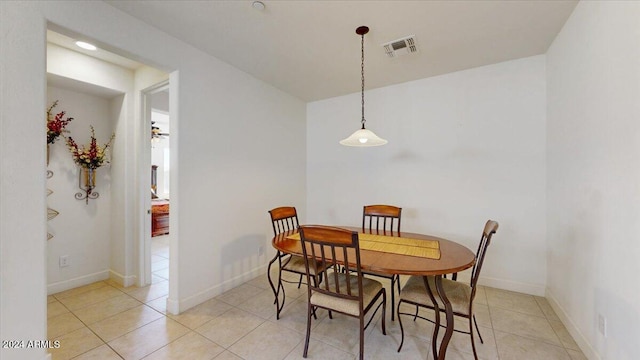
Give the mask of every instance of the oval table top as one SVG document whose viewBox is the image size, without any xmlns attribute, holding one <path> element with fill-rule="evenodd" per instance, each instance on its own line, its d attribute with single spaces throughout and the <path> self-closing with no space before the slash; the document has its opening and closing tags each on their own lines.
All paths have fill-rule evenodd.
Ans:
<svg viewBox="0 0 640 360">
<path fill-rule="evenodd" d="M 475 262 L 475 254 L 466 247 L 455 242 L 438 237 L 422 234 L 404 232 L 386 233 L 384 235 L 405 238 L 424 240 L 438 241 L 440 249 L 440 259 L 432 259 L 421 257 L 370 250 L 360 249 L 362 270 L 381 272 L 389 274 L 416 275 L 424 276 L 431 275 L 440 275 L 460 272 L 473 266 Z M 279 234 L 272 239 L 273 247 L 285 253 L 302 255 L 301 241 L 286 238 L 298 232 L 297 229 Z M 357 227 L 339 226 L 341 228 L 363 233 L 361 228 Z M 371 233 L 383 235 L 375 231 Z"/>
</svg>

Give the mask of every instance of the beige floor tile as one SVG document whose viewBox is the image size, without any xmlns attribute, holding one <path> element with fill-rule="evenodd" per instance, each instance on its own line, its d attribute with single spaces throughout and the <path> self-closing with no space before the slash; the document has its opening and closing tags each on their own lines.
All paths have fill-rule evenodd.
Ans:
<svg viewBox="0 0 640 360">
<path fill-rule="evenodd" d="M 145 303 L 146 305 L 151 307 L 157 311 L 163 314 L 167 315 L 167 308 L 166 310 L 167 304 L 167 296 L 165 296 L 160 298 L 149 301 Z"/>
<path fill-rule="evenodd" d="M 273 293 L 271 289 L 265 289 L 260 293 L 253 296 L 246 301 L 241 303 L 237 307 L 244 310 L 259 316 L 264 319 L 268 319 L 276 315 L 276 307 L 273 303 L 274 297 Z"/>
<path fill-rule="evenodd" d="M 146 360 L 167 360 L 178 359 L 201 360 L 208 360 L 213 358 L 223 352 L 225 349 L 221 347 L 200 335 L 194 332 L 190 332 L 156 351 L 144 358 Z"/>
<path fill-rule="evenodd" d="M 333 320 L 327 316 L 322 319 L 315 328 L 311 329 L 311 338 L 313 338 L 329 344 L 341 350 L 353 353 L 357 353 L 359 348 L 359 319 L 341 314 L 333 313 Z M 365 330 L 365 334 L 374 331 L 381 332 L 381 326 L 374 321 L 375 326 L 370 326 Z"/>
<path fill-rule="evenodd" d="M 169 280 L 162 277 L 156 275 L 152 273 L 152 277 L 151 282 L 152 285 L 155 284 L 161 283 L 166 281 Z"/>
<path fill-rule="evenodd" d="M 234 308 L 218 316 L 195 330 L 215 343 L 227 348 L 263 323 L 265 320 L 247 312 L 239 309 Z"/>
<path fill-rule="evenodd" d="M 569 349 L 567 349 L 567 351 L 569 354 L 571 359 L 574 360 L 587 360 L 587 357 L 580 351 L 573 350 Z"/>
<path fill-rule="evenodd" d="M 247 284 L 258 287 L 263 289 L 267 289 L 271 290 L 271 288 L 267 277 L 266 274 L 262 274 L 247 282 Z"/>
<path fill-rule="evenodd" d="M 562 322 L 558 321 L 549 320 L 551 326 L 560 340 L 563 346 L 568 349 L 575 350 L 580 350 L 578 346 L 570 334 L 567 330 Z"/>
<path fill-rule="evenodd" d="M 53 302 L 58 300 L 54 297 L 56 296 L 50 295 L 47 296 L 47 301 L 48 303 Z"/>
<path fill-rule="evenodd" d="M 120 356 L 107 345 L 105 344 L 87 352 L 73 359 L 74 360 L 123 360 Z"/>
<path fill-rule="evenodd" d="M 269 359 L 282 359 L 298 345 L 303 338 L 302 334 L 285 328 L 268 321 L 262 324 L 227 349 L 245 359 L 256 359 L 260 358 Z M 269 342 L 264 340 L 269 338 Z"/>
<path fill-rule="evenodd" d="M 69 312 L 47 319 L 47 335 L 48 339 L 54 339 L 71 332 L 85 327 L 85 325 L 73 314 Z"/>
<path fill-rule="evenodd" d="M 490 311 L 493 328 L 497 330 L 526 337 L 536 340 L 540 340 L 558 346 L 563 346 L 546 318 L 529 315 L 513 311 L 490 307 Z"/>
<path fill-rule="evenodd" d="M 222 294 L 216 297 L 217 300 L 223 301 L 228 304 L 236 306 L 242 303 L 264 291 L 262 288 L 256 287 L 245 283 L 239 286 L 229 290 Z"/>
<path fill-rule="evenodd" d="M 524 359 L 531 360 L 570 360 L 569 355 L 565 349 L 561 347 L 511 334 L 495 331 L 496 342 L 499 354 L 501 360 L 520 360 Z"/>
<path fill-rule="evenodd" d="M 488 305 L 486 294 L 484 286 L 477 286 L 476 291 L 475 299 L 474 300 L 474 304 L 479 304 Z"/>
<path fill-rule="evenodd" d="M 491 328 L 480 327 L 480 331 L 483 339 L 483 343 L 481 343 L 477 333 L 474 328 L 474 336 L 477 354 L 480 359 L 489 360 L 497 360 L 499 357 L 493 331 Z M 470 354 L 473 360 L 473 350 L 470 335 L 461 333 L 454 332 L 447 348 L 460 353 L 464 357 L 468 356 L 462 354 Z M 444 335 L 444 328 L 439 331 L 438 340 L 439 345 Z M 447 353 L 447 359 L 449 356 Z"/>
<path fill-rule="evenodd" d="M 59 298 L 59 301 L 65 305 L 69 310 L 74 311 L 100 302 L 123 294 L 123 292 L 109 285 L 104 284 L 104 286 L 84 292 L 80 294 Z"/>
<path fill-rule="evenodd" d="M 158 270 L 153 272 L 153 276 L 154 275 L 163 279 L 168 280 L 169 278 L 169 268 L 165 268 L 165 269 Z"/>
<path fill-rule="evenodd" d="M 52 359 L 55 360 L 70 359 L 74 357 L 85 353 L 88 351 L 104 344 L 89 328 L 84 327 L 82 328 L 64 335 L 55 339 L 60 341 L 60 347 L 57 349 L 50 349 L 50 353 L 52 354 Z"/>
<path fill-rule="evenodd" d="M 219 355 L 214 358 L 214 360 L 243 360 L 243 359 L 229 351 L 224 350 L 220 355 Z"/>
<path fill-rule="evenodd" d="M 161 270 L 170 268 L 169 267 L 169 260 L 163 258 L 163 260 L 161 260 L 153 262 L 151 266 L 152 272 L 155 272 Z"/>
<path fill-rule="evenodd" d="M 107 283 L 102 281 L 97 282 L 82 286 L 53 294 L 54 297 L 59 300 L 67 297 L 74 296 L 93 290 L 106 286 L 107 286 Z"/>
<path fill-rule="evenodd" d="M 135 330 L 108 343 L 112 348 L 124 358 L 134 360 L 140 359 L 150 354 L 188 333 L 189 329 L 170 319 L 163 317 Z"/>
<path fill-rule="evenodd" d="M 308 355 L 306 359 L 307 360 L 320 359 L 343 360 L 352 360 L 355 358 L 355 354 L 343 351 L 315 339 L 311 339 L 309 343 Z M 294 348 L 283 360 L 305 360 L 303 357 L 304 345 L 304 335 L 301 341 L 296 348 Z M 365 356 L 367 353 L 365 348 L 365 350 Z"/>
<path fill-rule="evenodd" d="M 151 285 L 136 289 L 132 291 L 128 292 L 129 295 L 142 302 L 150 301 L 168 295 L 169 287 L 169 282 L 165 280 L 160 282 L 151 284 Z"/>
<path fill-rule="evenodd" d="M 546 298 L 536 296 L 535 299 L 545 316 L 550 320 L 560 321 L 560 319 L 555 312 L 551 306 Z"/>
<path fill-rule="evenodd" d="M 273 303 L 274 314 L 269 319 L 272 321 L 276 321 L 280 325 L 301 333 L 306 332 L 307 318 L 307 302 L 300 299 L 298 299 L 291 302 L 286 303 L 282 311 L 281 311 L 279 320 L 276 320 L 275 310 L 275 306 Z M 318 310 L 316 314 L 317 320 L 313 319 L 312 324 L 312 329 L 318 325 L 319 321 L 328 316 L 328 313 L 324 310 Z"/>
<path fill-rule="evenodd" d="M 481 326 L 491 328 L 492 326 L 489 308 L 488 306 L 481 304 L 474 304 L 473 311 L 475 315 L 478 326 Z"/>
<path fill-rule="evenodd" d="M 164 317 L 163 315 L 145 305 L 141 305 L 90 325 L 89 326 L 92 330 L 105 341 L 108 342 L 138 328 Z"/>
<path fill-rule="evenodd" d="M 533 295 L 524 294 L 492 288 L 485 288 L 487 298 L 487 302 L 490 307 L 497 307 L 530 315 L 542 317 L 545 316 Z"/>
<path fill-rule="evenodd" d="M 127 292 L 128 289 L 132 289 L 136 287 L 134 286 L 130 286 L 127 288 L 126 288 L 119 282 L 114 279 L 108 279 L 104 281 L 107 285 L 111 286 L 121 291 L 126 292 Z"/>
<path fill-rule="evenodd" d="M 378 323 L 373 331 L 367 332 L 365 336 L 364 353 L 365 359 L 426 359 L 427 355 L 430 350 L 430 340 L 426 338 L 419 338 L 405 333 L 404 343 L 400 352 L 397 351 L 402 339 L 397 321 L 396 321 L 392 323 L 387 322 L 387 334 L 384 336 Z M 359 345 L 352 349 L 352 353 L 356 355 L 356 360 L 359 352 Z M 421 324 L 427 326 L 426 324 Z"/>
<path fill-rule="evenodd" d="M 54 300 L 47 303 L 47 318 L 51 318 L 60 315 L 64 314 L 69 312 L 69 310 L 61 303 L 54 298 Z"/>
<path fill-rule="evenodd" d="M 199 327 L 223 313 L 233 308 L 231 305 L 215 299 L 211 299 L 184 312 L 178 315 L 173 315 L 169 314 L 168 316 L 174 320 L 191 329 L 195 329 Z"/>
<path fill-rule="evenodd" d="M 155 246 L 152 243 L 152 255 L 154 255 L 166 258 L 170 258 L 170 254 L 169 247 L 163 245 Z"/>
<path fill-rule="evenodd" d="M 167 258 L 161 256 L 155 255 L 151 255 L 151 263 L 153 264 L 154 262 L 163 261 L 167 260 Z"/>
<path fill-rule="evenodd" d="M 78 318 L 88 325 L 105 319 L 118 314 L 122 312 L 136 307 L 142 305 L 141 303 L 128 295 L 120 293 L 122 294 L 120 295 L 92 305 L 85 307 L 74 312 Z"/>
</svg>

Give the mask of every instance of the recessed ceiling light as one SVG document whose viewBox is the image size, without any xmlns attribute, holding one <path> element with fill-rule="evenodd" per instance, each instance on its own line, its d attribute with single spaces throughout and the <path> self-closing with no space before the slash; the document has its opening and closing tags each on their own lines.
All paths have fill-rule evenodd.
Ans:
<svg viewBox="0 0 640 360">
<path fill-rule="evenodd" d="M 89 43 L 81 41 L 76 41 L 76 45 L 84 49 L 89 50 L 95 51 L 97 48 L 97 47 Z"/>
<path fill-rule="evenodd" d="M 253 8 L 254 8 L 261 11 L 265 9 L 265 4 L 263 2 L 259 1 L 254 1 L 252 4 Z"/>
</svg>

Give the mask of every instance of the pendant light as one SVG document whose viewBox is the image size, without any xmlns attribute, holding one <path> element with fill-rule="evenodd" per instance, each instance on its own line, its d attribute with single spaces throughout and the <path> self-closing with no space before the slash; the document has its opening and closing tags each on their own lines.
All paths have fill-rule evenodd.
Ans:
<svg viewBox="0 0 640 360">
<path fill-rule="evenodd" d="M 385 145 L 388 141 L 379 137 L 374 133 L 372 131 L 365 128 L 364 105 L 364 35 L 369 32 L 369 28 L 365 26 L 361 26 L 356 29 L 356 34 L 361 35 L 361 98 L 362 116 L 361 121 L 362 127 L 347 138 L 340 141 L 340 144 L 347 146 L 366 147 Z"/>
</svg>

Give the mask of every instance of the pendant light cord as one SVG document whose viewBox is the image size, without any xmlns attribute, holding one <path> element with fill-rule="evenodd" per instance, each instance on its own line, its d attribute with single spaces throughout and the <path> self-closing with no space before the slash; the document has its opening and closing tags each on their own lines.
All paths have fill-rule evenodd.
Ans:
<svg viewBox="0 0 640 360">
<path fill-rule="evenodd" d="M 362 129 L 365 129 L 365 122 L 366 122 L 364 114 L 364 88 L 365 84 L 364 73 L 364 34 L 362 34 L 361 37 L 361 95 L 362 117 L 361 121 L 362 125 Z"/>
</svg>

